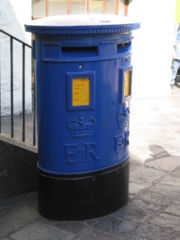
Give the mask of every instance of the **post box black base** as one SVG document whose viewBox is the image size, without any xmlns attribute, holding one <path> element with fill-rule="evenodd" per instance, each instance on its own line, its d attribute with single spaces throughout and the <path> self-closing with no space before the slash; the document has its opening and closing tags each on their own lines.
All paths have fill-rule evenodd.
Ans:
<svg viewBox="0 0 180 240">
<path fill-rule="evenodd" d="M 38 198 L 38 206 L 40 214 L 45 217 L 50 219 L 59 220 L 79 220 L 98 217 L 105 215 L 114 211 L 118 209 L 127 203 L 128 199 L 129 167 L 129 161 L 127 160 L 119 165 L 108 170 L 84 175 L 63 176 L 55 175 L 49 175 L 45 173 L 38 170 L 39 187 Z"/>
</svg>

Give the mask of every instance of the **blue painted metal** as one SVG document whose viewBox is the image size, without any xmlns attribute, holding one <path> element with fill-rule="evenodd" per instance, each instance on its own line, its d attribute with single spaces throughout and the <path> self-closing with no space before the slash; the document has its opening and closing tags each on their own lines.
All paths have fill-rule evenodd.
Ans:
<svg viewBox="0 0 180 240">
<path fill-rule="evenodd" d="M 39 155 L 39 159 L 38 168 L 44 172 L 61 175 L 78 174 L 94 172 L 110 168 L 123 162 L 128 158 L 129 132 L 129 104 L 130 96 L 124 99 L 124 71 L 132 71 L 131 62 L 131 46 L 132 36 L 131 31 L 139 27 L 139 24 L 123 24 L 115 25 L 82 26 L 70 27 L 66 26 L 62 27 L 54 26 L 38 26 L 38 24 L 26 25 L 26 30 L 35 33 L 36 78 L 38 127 Z M 72 106 L 72 78 L 90 78 L 90 105 L 76 107 Z"/>
</svg>

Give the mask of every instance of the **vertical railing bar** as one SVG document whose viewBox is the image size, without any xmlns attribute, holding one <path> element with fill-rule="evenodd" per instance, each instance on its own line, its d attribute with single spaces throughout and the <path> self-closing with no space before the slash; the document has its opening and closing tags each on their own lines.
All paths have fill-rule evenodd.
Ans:
<svg viewBox="0 0 180 240">
<path fill-rule="evenodd" d="M 89 15 L 90 11 L 90 0 L 87 0 L 87 12 Z"/>
<path fill-rule="evenodd" d="M 128 10 L 129 0 L 125 0 L 124 12 L 124 16 L 128 16 Z"/>
<path fill-rule="evenodd" d="M 13 139 L 14 135 L 14 108 L 13 104 L 14 104 L 13 100 L 14 100 L 13 92 L 14 78 L 14 73 L 13 58 L 13 39 L 14 38 L 10 37 L 10 95 L 11 93 L 10 97 L 11 113 L 11 136 Z"/>
<path fill-rule="evenodd" d="M 119 11 L 119 0 L 116 0 L 115 5 L 115 14 L 118 15 Z"/>
<path fill-rule="evenodd" d="M 25 142 L 25 46 L 26 45 L 22 44 L 22 141 Z"/>
<path fill-rule="evenodd" d="M 34 84 L 33 88 L 34 86 L 33 99 L 33 146 L 37 145 L 36 144 L 36 79 L 35 75 L 36 77 L 35 71 L 36 73 L 35 64 L 34 66 Z"/>
<path fill-rule="evenodd" d="M 2 131 L 1 118 L 1 49 L 2 49 L 0 44 L 0 134 Z"/>
<path fill-rule="evenodd" d="M 124 14 L 124 16 L 128 16 L 128 5 L 125 5 Z"/>
<path fill-rule="evenodd" d="M 106 12 L 106 0 L 103 0 L 103 10 L 102 11 L 104 15 Z"/>
<path fill-rule="evenodd" d="M 71 5 L 70 0 L 68 0 L 67 9 L 67 14 L 70 14 L 71 10 Z"/>
<path fill-rule="evenodd" d="M 50 15 L 49 14 L 49 0 L 46 0 L 46 16 Z"/>
</svg>

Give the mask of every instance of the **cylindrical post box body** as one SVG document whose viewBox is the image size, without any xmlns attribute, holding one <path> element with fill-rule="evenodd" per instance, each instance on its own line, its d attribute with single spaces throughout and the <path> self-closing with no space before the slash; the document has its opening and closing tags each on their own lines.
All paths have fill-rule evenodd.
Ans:
<svg viewBox="0 0 180 240">
<path fill-rule="evenodd" d="M 26 30 L 35 33 L 35 41 L 34 54 L 36 69 L 37 108 L 38 126 L 38 141 L 39 159 L 38 163 L 39 193 L 39 212 L 46 217 L 56 219 L 81 219 L 100 216 L 113 211 L 124 205 L 128 201 L 129 157 L 128 151 L 129 139 L 129 100 L 131 95 L 132 77 L 131 54 L 131 42 L 132 38 L 131 31 L 139 27 L 139 24 L 121 23 L 121 19 L 115 16 L 89 16 L 77 21 L 79 16 L 64 16 L 34 21 L 32 25 L 26 25 Z"/>
</svg>

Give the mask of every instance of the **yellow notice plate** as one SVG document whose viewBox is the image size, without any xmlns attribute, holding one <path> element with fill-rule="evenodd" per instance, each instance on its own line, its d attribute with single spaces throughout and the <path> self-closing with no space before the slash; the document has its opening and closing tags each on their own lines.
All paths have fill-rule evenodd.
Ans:
<svg viewBox="0 0 180 240">
<path fill-rule="evenodd" d="M 130 71 L 126 71 L 124 74 L 124 97 L 126 97 L 130 95 L 130 78 L 131 72 Z"/>
<path fill-rule="evenodd" d="M 81 78 L 83 79 L 78 78 L 76 79 L 72 79 L 72 106 L 89 106 L 90 104 L 90 79 L 88 78 Z"/>
</svg>

